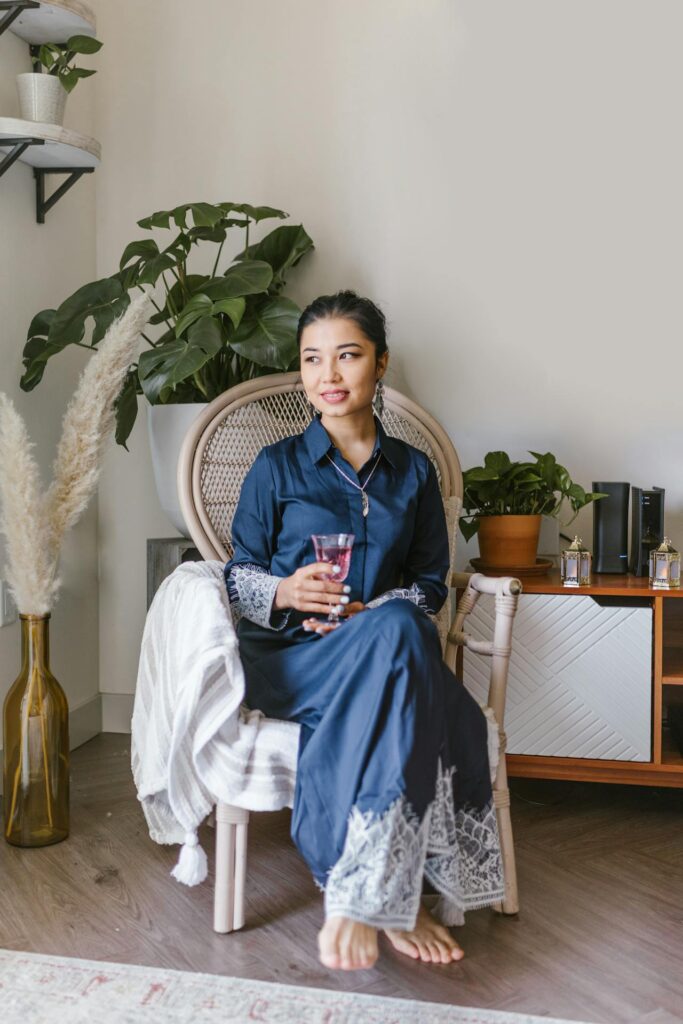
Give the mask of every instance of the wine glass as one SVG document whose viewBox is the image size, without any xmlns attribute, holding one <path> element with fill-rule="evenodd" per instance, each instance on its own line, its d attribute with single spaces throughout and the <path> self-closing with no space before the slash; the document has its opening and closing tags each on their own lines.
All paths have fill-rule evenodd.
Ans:
<svg viewBox="0 0 683 1024">
<path fill-rule="evenodd" d="M 336 572 L 318 574 L 319 579 L 343 582 L 347 577 L 349 571 L 351 556 L 355 535 L 341 533 L 337 534 L 311 535 L 317 561 L 331 563 L 333 567 L 338 567 Z M 333 623 L 339 623 L 339 615 L 335 604 L 330 610 L 327 621 Z"/>
</svg>

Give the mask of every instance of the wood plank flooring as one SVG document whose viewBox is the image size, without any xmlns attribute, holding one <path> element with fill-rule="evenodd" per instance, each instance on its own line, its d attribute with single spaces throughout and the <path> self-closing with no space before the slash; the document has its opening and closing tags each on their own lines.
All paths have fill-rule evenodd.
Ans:
<svg viewBox="0 0 683 1024">
<path fill-rule="evenodd" d="M 168 875 L 177 857 L 177 847 L 159 847 L 149 839 L 130 776 L 128 736 L 101 735 L 73 753 L 72 835 L 65 843 L 41 850 L 20 850 L 0 843 L 0 947 L 70 956 L 211 972 L 287 983 L 525 1012 L 607 1024 L 672 1024 L 683 1021 L 683 792 L 674 790 L 513 779 L 513 812 L 522 908 L 519 917 L 505 919 L 488 910 L 473 912 L 455 935 L 468 954 L 462 963 L 446 967 L 417 964 L 395 952 L 384 940 L 379 965 L 367 972 L 335 973 L 320 967 L 315 956 L 316 933 L 321 923 L 321 899 L 289 837 L 289 812 L 253 815 L 250 827 L 247 920 L 245 930 L 221 937 L 212 932 L 212 889 L 210 881 L 192 890 L 177 883 Z M 212 864 L 212 831 L 204 828 L 202 838 Z"/>
</svg>

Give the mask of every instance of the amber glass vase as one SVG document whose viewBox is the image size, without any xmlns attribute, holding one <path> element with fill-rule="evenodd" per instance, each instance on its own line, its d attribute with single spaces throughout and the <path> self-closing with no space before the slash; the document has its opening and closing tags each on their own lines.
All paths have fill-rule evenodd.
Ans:
<svg viewBox="0 0 683 1024">
<path fill-rule="evenodd" d="M 59 842 L 69 835 L 69 769 L 68 704 L 65 694 L 49 669 L 49 614 L 40 616 L 21 614 L 22 660 L 21 672 L 6 697 L 3 714 L 4 736 L 4 835 L 10 844 L 25 847 L 39 847 Z"/>
</svg>

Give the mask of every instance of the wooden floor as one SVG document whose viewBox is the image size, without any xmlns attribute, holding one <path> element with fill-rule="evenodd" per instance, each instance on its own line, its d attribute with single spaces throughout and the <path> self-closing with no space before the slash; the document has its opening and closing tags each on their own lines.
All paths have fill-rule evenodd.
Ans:
<svg viewBox="0 0 683 1024">
<path fill-rule="evenodd" d="M 314 939 L 321 922 L 321 898 L 289 839 L 289 812 L 253 815 L 250 831 L 247 924 L 242 932 L 220 937 L 211 931 L 211 883 L 190 890 L 168 877 L 178 852 L 150 842 L 130 777 L 128 736 L 102 735 L 73 754 L 72 834 L 67 842 L 41 850 L 19 850 L 0 843 L 0 947 L 71 956 L 211 972 L 274 981 L 548 1015 L 592 1022 L 666 1024 L 683 1021 L 683 796 L 682 791 L 557 782 L 513 781 L 513 808 L 522 908 L 519 918 L 501 918 L 489 910 L 473 912 L 456 935 L 468 954 L 462 963 L 444 967 L 414 963 L 394 951 L 383 940 L 381 960 L 371 972 L 332 973 L 317 964 Z M 213 834 L 206 828 L 202 839 L 209 851 Z"/>
</svg>

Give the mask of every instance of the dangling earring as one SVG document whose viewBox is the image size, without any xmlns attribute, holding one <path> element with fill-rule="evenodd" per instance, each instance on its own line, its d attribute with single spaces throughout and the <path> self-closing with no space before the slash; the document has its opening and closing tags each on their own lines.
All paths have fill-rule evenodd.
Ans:
<svg viewBox="0 0 683 1024">
<path fill-rule="evenodd" d="M 382 378 L 379 378 L 377 382 L 374 403 L 375 414 L 381 419 L 384 411 L 384 386 Z"/>
</svg>

